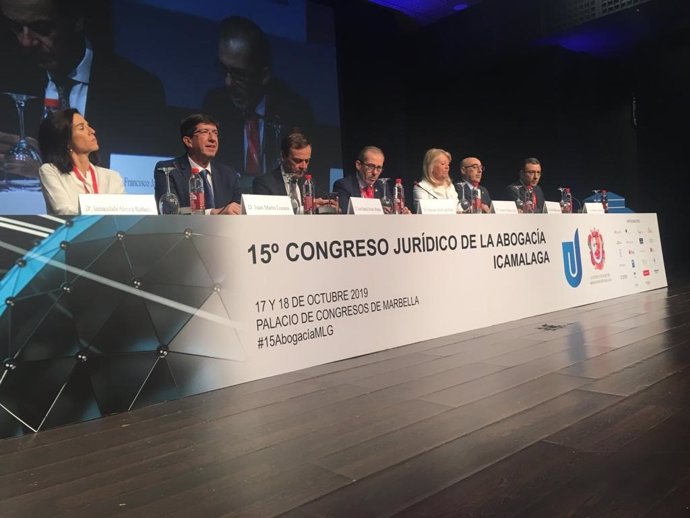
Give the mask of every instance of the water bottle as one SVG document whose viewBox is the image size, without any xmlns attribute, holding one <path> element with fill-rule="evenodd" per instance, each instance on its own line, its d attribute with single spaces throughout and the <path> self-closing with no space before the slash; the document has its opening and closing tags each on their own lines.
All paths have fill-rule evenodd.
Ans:
<svg viewBox="0 0 690 518">
<path fill-rule="evenodd" d="M 302 199 L 303 213 L 306 214 L 315 214 L 314 201 L 314 186 L 311 174 L 305 174 L 305 181 L 303 185 Z"/>
<path fill-rule="evenodd" d="M 601 193 L 601 201 L 603 209 L 605 213 L 608 213 L 608 203 L 607 190 L 602 188 Z"/>
<path fill-rule="evenodd" d="M 191 175 L 189 181 L 189 186 L 190 208 L 192 214 L 205 214 L 205 198 L 203 181 L 198 168 L 192 168 Z"/>
<path fill-rule="evenodd" d="M 402 214 L 405 206 L 405 198 L 404 189 L 401 178 L 396 178 L 395 182 L 394 189 L 393 210 L 395 214 Z"/>
<path fill-rule="evenodd" d="M 527 186 L 525 190 L 525 198 L 522 210 L 523 210 L 523 213 L 534 213 L 535 211 L 534 196 L 534 192 L 532 186 Z"/>
<path fill-rule="evenodd" d="M 572 196 L 569 187 L 564 187 L 561 191 L 561 199 L 560 204 L 562 213 L 568 214 L 572 213 Z"/>
<path fill-rule="evenodd" d="M 471 211 L 472 214 L 481 214 L 482 210 L 481 205 L 482 205 L 481 198 L 481 191 L 478 186 L 472 188 L 471 193 L 472 202 Z"/>
</svg>

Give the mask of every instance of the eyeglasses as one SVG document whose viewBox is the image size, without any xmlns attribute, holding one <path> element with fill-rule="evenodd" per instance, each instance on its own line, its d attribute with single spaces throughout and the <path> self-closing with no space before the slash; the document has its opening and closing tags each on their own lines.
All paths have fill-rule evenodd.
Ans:
<svg viewBox="0 0 690 518">
<path fill-rule="evenodd" d="M 379 165 L 378 166 L 374 164 L 362 162 L 360 160 L 360 163 L 365 169 L 368 172 L 376 171 L 380 173 L 383 171 L 383 166 Z"/>
<path fill-rule="evenodd" d="M 471 171 L 478 170 L 483 172 L 485 169 L 484 165 L 478 164 L 473 164 L 466 166 L 462 166 L 461 170 L 467 171 Z"/>
<path fill-rule="evenodd" d="M 200 135 L 207 136 L 211 135 L 217 137 L 219 136 L 219 131 L 216 129 L 198 129 L 200 130 L 195 130 L 192 135 Z"/>
</svg>

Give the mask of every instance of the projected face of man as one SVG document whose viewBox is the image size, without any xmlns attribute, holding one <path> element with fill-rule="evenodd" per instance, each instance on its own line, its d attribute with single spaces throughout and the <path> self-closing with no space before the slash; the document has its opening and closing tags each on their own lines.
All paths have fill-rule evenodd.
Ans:
<svg viewBox="0 0 690 518">
<path fill-rule="evenodd" d="M 270 67 L 259 65 L 249 42 L 240 37 L 230 39 L 219 41 L 218 52 L 218 59 L 225 72 L 225 84 L 235 107 L 243 112 L 254 110 L 263 97 L 266 86 L 270 79 Z"/>
<path fill-rule="evenodd" d="M 42 68 L 54 75 L 66 75 L 75 68 L 83 56 L 84 49 L 83 24 L 83 16 L 79 14 L 68 15 L 59 11 L 56 6 L 54 0 L 0 0 L 0 9 L 21 46 L 28 56 Z"/>
</svg>

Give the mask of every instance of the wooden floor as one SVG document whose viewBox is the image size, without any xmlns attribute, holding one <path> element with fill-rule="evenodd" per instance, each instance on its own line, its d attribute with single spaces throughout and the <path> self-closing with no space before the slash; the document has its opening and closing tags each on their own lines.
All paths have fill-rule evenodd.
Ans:
<svg viewBox="0 0 690 518">
<path fill-rule="evenodd" d="M 482 516 L 585 517 L 690 516 L 690 281 L 683 279 L 669 288 L 572 309 L 326 365 L 94 421 L 0 442 L 0 515 L 4 517 L 44 517 L 171 516 L 203 518 L 215 516 L 364 517 Z"/>
</svg>

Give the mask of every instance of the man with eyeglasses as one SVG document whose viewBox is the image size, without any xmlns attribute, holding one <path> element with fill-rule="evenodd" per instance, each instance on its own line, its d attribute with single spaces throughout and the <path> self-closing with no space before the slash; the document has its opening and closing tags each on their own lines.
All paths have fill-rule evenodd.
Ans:
<svg viewBox="0 0 690 518">
<path fill-rule="evenodd" d="M 346 214 L 348 209 L 350 197 L 382 198 L 383 193 L 377 181 L 383 170 L 383 166 L 385 159 L 383 152 L 380 148 L 373 146 L 366 146 L 360 152 L 358 158 L 355 162 L 356 173 L 348 175 L 336 181 L 334 185 L 334 191 L 338 193 L 341 213 Z"/>
<path fill-rule="evenodd" d="M 0 79 L 0 91 L 32 94 L 44 100 L 29 101 L 26 105 L 25 118 L 27 135 L 36 136 L 42 112 L 76 107 L 99 131 L 99 140 L 108 147 L 99 151 L 101 162 L 107 165 L 110 153 L 116 150 L 134 153 L 150 151 L 155 132 L 149 130 L 164 112 L 165 100 L 162 84 L 156 77 L 125 60 L 93 45 L 86 36 L 85 15 L 87 0 L 0 0 L 0 29 L 14 36 L 1 52 L 3 65 L 8 72 Z M 0 130 L 16 132 L 17 124 L 15 109 L 9 97 L 0 95 Z"/>
<path fill-rule="evenodd" d="M 288 134 L 301 131 L 313 124 L 314 118 L 312 110 L 308 103 L 282 81 L 273 75 L 271 69 L 271 52 L 269 39 L 260 27 L 250 19 L 239 16 L 232 16 L 221 21 L 218 45 L 218 61 L 224 77 L 225 87 L 208 91 L 203 104 L 205 111 L 216 114 L 223 125 L 226 145 L 222 155 L 248 178 L 242 182 L 248 187 L 252 183 L 252 178 L 273 170 L 279 163 L 281 138 Z"/>
<path fill-rule="evenodd" d="M 219 146 L 219 124 L 215 118 L 206 114 L 195 114 L 187 117 L 181 122 L 180 129 L 181 139 L 186 152 L 175 159 L 157 162 L 154 171 L 156 201 L 168 190 L 163 167 L 175 167 L 169 174 L 171 191 L 177 195 L 182 207 L 190 207 L 189 180 L 193 169 L 198 170 L 204 183 L 204 190 L 207 214 L 218 215 L 240 215 L 241 188 L 237 172 L 231 167 L 223 164 L 215 159 Z"/>
<path fill-rule="evenodd" d="M 507 186 L 505 192 L 508 199 L 516 201 L 524 202 L 527 189 L 531 187 L 533 192 L 533 202 L 536 212 L 542 212 L 544 204 L 544 196 L 543 191 L 538 184 L 542 174 L 541 162 L 537 158 L 531 157 L 524 160 L 519 175 L 519 180 Z M 523 209 L 518 209 L 520 213 Z"/>
<path fill-rule="evenodd" d="M 488 214 L 491 210 L 492 200 L 486 187 L 480 185 L 485 168 L 477 157 L 466 157 L 461 162 L 461 174 L 464 181 L 461 186 L 464 192 L 465 199 L 472 200 L 472 189 L 479 189 L 481 196 L 481 211 Z M 461 198 L 464 194 L 460 192 Z"/>
</svg>

